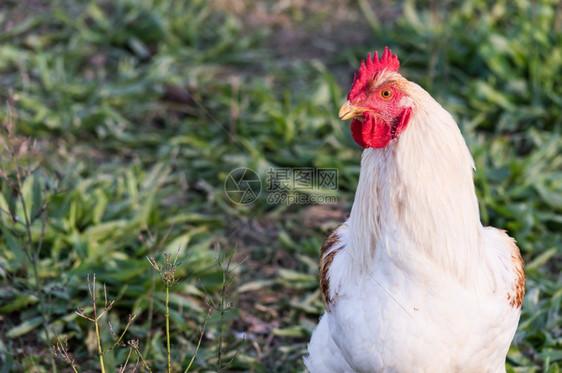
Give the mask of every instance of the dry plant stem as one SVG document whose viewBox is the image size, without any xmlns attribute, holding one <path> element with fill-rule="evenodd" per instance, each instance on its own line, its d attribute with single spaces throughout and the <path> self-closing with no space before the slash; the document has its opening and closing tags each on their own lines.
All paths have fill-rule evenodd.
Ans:
<svg viewBox="0 0 562 373">
<path fill-rule="evenodd" d="M 225 320 L 225 312 L 231 308 L 227 303 L 227 289 L 233 279 L 229 277 L 231 269 L 230 267 L 232 262 L 232 254 L 228 259 L 225 267 L 221 261 L 220 256 L 217 260 L 219 266 L 222 270 L 223 275 L 221 293 L 220 303 L 219 307 L 220 317 L 219 331 L 218 352 L 218 371 L 222 371 L 223 367 L 222 356 L 223 344 L 223 340 Z M 224 257 L 221 259 L 224 261 Z"/>
<path fill-rule="evenodd" d="M 107 350 L 104 353 L 112 350 L 120 344 L 123 338 L 129 327 L 130 327 L 137 315 L 138 314 L 134 314 L 129 316 L 129 320 L 126 326 L 121 334 L 113 345 Z"/>
<path fill-rule="evenodd" d="M 78 373 L 78 370 L 73 358 L 69 355 L 68 350 L 67 341 L 66 337 L 64 344 L 61 340 L 59 335 L 55 333 L 56 335 L 57 342 L 55 346 L 52 346 L 52 355 L 57 356 L 71 366 L 71 367 L 75 373 Z"/>
<path fill-rule="evenodd" d="M 226 280 L 226 273 L 227 272 L 223 271 L 223 283 L 221 291 L 221 296 L 219 309 L 220 313 L 219 335 L 218 350 L 218 370 L 221 371 L 222 365 L 222 354 L 223 344 L 224 322 L 226 296 L 225 294 L 226 290 L 225 286 Z"/>
<path fill-rule="evenodd" d="M 198 353 L 207 324 L 211 316 L 213 309 L 214 308 L 210 307 L 205 321 L 203 326 L 201 330 L 200 336 L 193 356 L 185 370 L 184 373 L 187 373 L 191 367 Z"/>
<path fill-rule="evenodd" d="M 165 262 L 165 266 L 160 266 L 153 257 L 147 257 L 147 259 L 151 265 L 158 273 L 161 279 L 165 286 L 166 292 L 166 296 L 165 305 L 166 311 L 165 315 L 166 321 L 166 332 L 167 354 L 168 365 L 167 370 L 168 373 L 171 373 L 171 357 L 170 334 L 170 330 L 169 297 L 169 287 L 176 282 L 175 277 L 175 272 L 177 268 L 177 261 L 179 254 L 179 247 L 177 252 L 176 257 L 173 263 L 171 261 L 171 255 L 166 253 L 164 254 Z"/>
<path fill-rule="evenodd" d="M 148 372 L 152 372 L 152 371 L 144 359 L 143 355 L 142 354 L 138 348 L 138 341 L 134 340 L 132 340 L 128 342 L 129 344 L 133 349 L 137 355 L 137 356 L 142 362 L 144 367 Z"/>
<path fill-rule="evenodd" d="M 119 368 L 119 373 L 124 373 L 128 364 L 131 354 L 133 350 L 134 349 L 130 348 L 125 362 L 123 366 Z"/>
<path fill-rule="evenodd" d="M 155 281 L 155 275 L 153 271 L 151 278 L 151 283 L 149 296 L 148 317 L 148 324 L 147 329 L 148 331 L 146 339 L 150 340 L 153 333 L 152 328 L 153 323 L 154 307 Z M 161 249 L 163 245 L 167 239 L 172 230 L 174 226 L 171 225 L 160 241 L 158 238 L 158 234 L 153 234 L 150 230 L 148 226 L 145 226 L 146 233 L 148 238 L 152 243 L 151 246 L 152 246 L 151 253 L 154 254 L 157 250 Z M 150 343 L 147 343 L 144 348 L 143 355 L 147 355 L 151 347 Z"/>
<path fill-rule="evenodd" d="M 96 294 L 95 290 L 96 278 L 94 272 L 93 279 L 93 284 L 89 289 L 91 294 L 93 307 L 94 320 L 96 336 L 101 372 L 105 373 L 105 369 L 104 365 L 102 345 L 99 330 L 99 324 L 98 322 L 99 318 L 97 314 L 96 299 Z M 88 277 L 88 283 L 89 281 L 89 275 Z M 99 316 L 103 315 L 103 313 Z"/>
<path fill-rule="evenodd" d="M 98 352 L 100 364 L 101 369 L 102 373 L 105 373 L 105 370 L 103 358 L 100 335 L 99 330 L 99 326 L 96 315 L 95 306 L 94 306 L 95 326 L 96 335 L 98 348 Z"/>
<path fill-rule="evenodd" d="M 220 301 L 215 302 L 207 292 L 209 306 L 220 313 L 219 324 L 218 328 L 219 333 L 216 370 L 220 372 L 227 368 L 232 364 L 238 353 L 238 348 L 232 359 L 223 365 L 223 352 L 222 354 L 223 347 L 225 319 L 225 313 L 232 307 L 227 302 L 227 291 L 230 285 L 233 280 L 233 276 L 230 275 L 237 267 L 245 261 L 245 259 L 239 264 L 235 268 L 231 268 L 233 255 L 230 255 L 227 260 L 227 255 L 219 251 L 216 261 L 223 274 L 221 291 L 220 292 Z"/>
<path fill-rule="evenodd" d="M 114 302 L 112 301 L 108 303 L 107 298 L 107 293 L 104 285 L 104 290 L 105 304 L 104 311 L 98 315 L 97 311 L 96 300 L 96 278 L 94 272 L 93 277 L 93 282 L 91 285 L 89 275 L 88 278 L 88 288 L 92 299 L 93 309 L 93 318 L 89 318 L 83 314 L 82 310 L 77 311 L 77 314 L 87 319 L 94 323 L 95 327 L 96 337 L 97 341 L 98 353 L 100 364 L 101 373 L 105 373 L 105 369 L 103 357 L 104 352 L 103 352 L 100 334 L 99 327 L 99 320 L 106 312 L 110 310 Z"/>
<path fill-rule="evenodd" d="M 169 308 L 169 283 L 170 282 L 166 281 L 166 331 L 167 349 L 168 369 L 168 373 L 171 373 L 171 356 L 170 337 L 170 324 L 169 317 L 170 319 Z"/>
</svg>

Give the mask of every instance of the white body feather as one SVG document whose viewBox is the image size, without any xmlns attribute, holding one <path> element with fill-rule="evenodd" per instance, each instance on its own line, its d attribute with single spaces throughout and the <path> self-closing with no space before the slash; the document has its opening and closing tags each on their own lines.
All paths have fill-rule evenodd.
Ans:
<svg viewBox="0 0 562 373">
<path fill-rule="evenodd" d="M 518 267 L 519 252 L 512 239 L 502 231 L 482 226 L 472 178 L 474 162 L 453 117 L 418 85 L 407 81 L 408 96 L 402 104 L 413 108 L 408 128 L 397 139 L 383 149 L 366 149 L 363 153 L 360 178 L 350 218 L 334 233 L 339 240 L 324 252 L 324 258 L 333 251 L 333 258 L 327 271 L 329 283 L 328 298 L 334 301 L 322 318 L 311 339 L 306 365 L 311 372 L 505 372 L 505 357 L 515 332 L 520 314 L 520 305 L 509 300 L 515 298 L 522 268 Z"/>
</svg>

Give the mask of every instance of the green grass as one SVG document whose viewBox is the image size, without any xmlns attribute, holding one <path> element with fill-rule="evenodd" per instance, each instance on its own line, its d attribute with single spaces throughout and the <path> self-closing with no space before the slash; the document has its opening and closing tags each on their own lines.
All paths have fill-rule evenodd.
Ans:
<svg viewBox="0 0 562 373">
<path fill-rule="evenodd" d="M 138 341 L 138 348 L 153 371 L 167 370 L 166 303 L 169 307 L 171 363 L 174 371 L 184 371 L 202 342 L 189 371 L 302 372 L 302 355 L 322 308 L 317 281 L 317 257 L 323 237 L 349 212 L 358 178 L 360 151 L 337 116 L 355 69 L 368 52 L 388 45 L 400 56 L 403 75 L 427 88 L 458 120 L 476 162 L 475 179 L 484 223 L 507 229 L 517 240 L 526 263 L 527 289 L 520 325 L 507 359 L 511 372 L 558 372 L 562 365 L 561 277 L 562 223 L 562 13 L 559 2 L 546 0 L 490 3 L 483 0 L 441 3 L 385 2 L 378 8 L 341 0 L 321 11 L 311 6 L 260 1 L 258 6 L 236 0 L 231 7 L 219 2 L 169 0 L 55 1 L 47 5 L 31 1 L 25 6 L 9 0 L 0 13 L 0 121 L 2 128 L 0 155 L 0 372 L 46 371 L 70 369 L 62 360 L 51 360 L 50 349 L 57 337 L 67 338 L 69 353 L 82 371 L 100 370 L 93 324 L 75 313 L 78 306 L 91 313 L 92 303 L 86 278 L 96 273 L 99 311 L 103 306 L 102 284 L 106 285 L 108 299 L 116 301 L 100 322 L 102 345 L 114 344 L 108 321 L 118 336 L 126 328 L 129 314 L 137 314 L 123 341 Z M 239 167 L 250 167 L 265 181 L 269 167 L 310 167 L 339 169 L 338 204 L 321 210 L 316 205 L 269 205 L 265 191 L 248 207 L 231 203 L 222 188 L 229 172 Z M 169 294 L 146 257 L 163 262 L 165 252 L 179 259 Z M 105 367 L 111 372 L 126 361 L 130 344 L 104 353 Z M 348 10 L 353 24 L 338 16 L 337 6 Z M 264 18 L 261 6 L 273 16 Z M 129 367 L 137 360 L 133 352 Z"/>
</svg>

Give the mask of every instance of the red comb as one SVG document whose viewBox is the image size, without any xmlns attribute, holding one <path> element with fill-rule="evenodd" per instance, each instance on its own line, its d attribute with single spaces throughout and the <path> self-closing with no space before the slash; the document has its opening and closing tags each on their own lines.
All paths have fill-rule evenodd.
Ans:
<svg viewBox="0 0 562 373">
<path fill-rule="evenodd" d="M 398 72 L 399 68 L 398 56 L 392 54 L 391 50 L 387 47 L 385 47 L 381 60 L 379 60 L 376 50 L 372 59 L 371 58 L 371 54 L 369 53 L 366 60 L 362 60 L 359 72 L 354 75 L 354 81 L 351 89 L 348 95 L 348 100 L 357 95 L 364 87 L 368 82 L 374 78 L 374 76 L 384 70 Z"/>
</svg>

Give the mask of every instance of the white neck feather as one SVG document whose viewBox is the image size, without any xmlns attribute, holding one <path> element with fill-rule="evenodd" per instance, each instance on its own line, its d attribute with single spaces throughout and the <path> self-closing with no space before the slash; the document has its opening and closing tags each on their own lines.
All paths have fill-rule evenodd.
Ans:
<svg viewBox="0 0 562 373">
<path fill-rule="evenodd" d="M 348 247 L 350 255 L 369 269 L 377 261 L 389 260 L 400 267 L 416 271 L 416 257 L 423 261 L 428 260 L 462 282 L 471 281 L 468 277 L 478 263 L 478 257 L 481 253 L 480 234 L 482 228 L 472 176 L 474 163 L 461 133 L 452 116 L 418 85 L 409 82 L 409 95 L 413 100 L 407 104 L 413 106 L 412 115 L 407 128 L 398 138 L 383 149 L 367 149 L 363 152 L 360 178 L 350 218 L 350 241 Z"/>
</svg>

